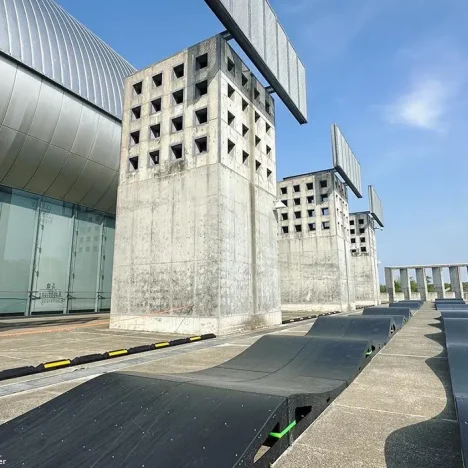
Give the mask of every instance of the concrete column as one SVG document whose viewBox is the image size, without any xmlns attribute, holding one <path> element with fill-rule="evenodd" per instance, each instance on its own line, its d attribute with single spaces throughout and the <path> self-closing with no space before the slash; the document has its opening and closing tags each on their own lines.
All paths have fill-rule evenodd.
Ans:
<svg viewBox="0 0 468 468">
<path fill-rule="evenodd" d="M 419 294 L 420 292 L 420 299 L 426 301 L 427 299 L 427 287 L 426 272 L 424 268 L 416 268 L 416 278 L 418 289 Z"/>
<path fill-rule="evenodd" d="M 411 298 L 411 292 L 409 275 L 408 273 L 408 269 L 404 268 L 406 269 L 400 269 L 400 277 L 401 287 L 404 295 L 404 299 L 406 300 L 410 300 Z"/>
<path fill-rule="evenodd" d="M 432 270 L 432 274 L 434 286 L 436 290 L 437 296 L 437 298 L 442 299 L 445 297 L 445 288 L 443 279 L 442 274 L 442 268 L 438 267 L 433 267 Z"/>
<path fill-rule="evenodd" d="M 389 302 L 391 303 L 395 302 L 394 285 L 393 269 L 386 267 L 385 270 L 385 278 L 386 286 L 389 298 Z"/>
<path fill-rule="evenodd" d="M 455 297 L 458 298 L 462 298 L 463 296 L 463 288 L 461 279 L 460 268 L 458 267 L 449 267 L 450 278 L 451 286 L 451 290 L 455 293 Z"/>
</svg>

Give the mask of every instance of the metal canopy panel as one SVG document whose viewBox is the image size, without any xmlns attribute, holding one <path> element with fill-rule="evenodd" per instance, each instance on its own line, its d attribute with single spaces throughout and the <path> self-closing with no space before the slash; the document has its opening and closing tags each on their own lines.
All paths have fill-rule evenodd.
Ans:
<svg viewBox="0 0 468 468">
<path fill-rule="evenodd" d="M 279 22 L 268 0 L 205 0 L 205 1 L 262 74 L 301 125 L 307 122 L 307 108 L 306 75 L 305 68 Z"/>
<path fill-rule="evenodd" d="M 384 227 L 383 211 L 381 199 L 379 197 L 375 189 L 371 184 L 368 188 L 368 193 L 370 206 L 370 210 L 371 214 L 377 223 L 382 227 Z"/>
<path fill-rule="evenodd" d="M 334 167 L 358 198 L 362 198 L 361 171 L 360 165 L 346 140 L 337 125 L 333 124 L 331 129 L 332 137 L 332 145 L 333 165 Z"/>
</svg>

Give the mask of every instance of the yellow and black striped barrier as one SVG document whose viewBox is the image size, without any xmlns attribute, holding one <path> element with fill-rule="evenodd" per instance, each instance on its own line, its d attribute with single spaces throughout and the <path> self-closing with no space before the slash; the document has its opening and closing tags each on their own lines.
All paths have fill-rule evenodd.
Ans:
<svg viewBox="0 0 468 468">
<path fill-rule="evenodd" d="M 203 340 L 216 338 L 215 334 L 205 334 L 203 335 L 195 336 L 184 338 L 180 338 L 173 340 L 137 346 L 126 349 L 118 349 L 101 353 L 92 354 L 75 357 L 74 359 L 61 359 L 40 364 L 36 366 L 26 366 L 8 369 L 0 371 L 0 381 L 21 377 L 38 373 L 94 362 L 150 351 L 191 343 Z"/>
<path fill-rule="evenodd" d="M 334 311 L 332 312 L 328 312 L 320 314 L 311 315 L 299 317 L 294 318 L 285 320 L 282 321 L 282 324 L 286 324 L 291 323 L 317 318 L 320 316 L 326 316 L 338 314 L 341 312 L 337 311 Z"/>
</svg>

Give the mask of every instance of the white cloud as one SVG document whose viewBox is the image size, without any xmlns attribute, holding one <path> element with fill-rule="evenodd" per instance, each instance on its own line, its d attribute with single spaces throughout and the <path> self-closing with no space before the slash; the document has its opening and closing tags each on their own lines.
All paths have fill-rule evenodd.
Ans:
<svg viewBox="0 0 468 468">
<path fill-rule="evenodd" d="M 453 93 L 450 87 L 440 80 L 434 77 L 428 77 L 415 80 L 416 82 L 411 85 L 410 90 L 397 97 L 395 102 L 385 107 L 385 118 L 389 123 L 404 124 L 430 130 L 443 130 L 443 118 L 448 108 L 450 99 Z"/>
<path fill-rule="evenodd" d="M 468 82 L 468 60 L 451 41 L 444 40 L 432 40 L 426 43 L 400 51 L 399 57 L 404 61 L 403 65 L 409 69 L 406 87 L 393 98 L 392 102 L 382 107 L 384 120 L 390 123 L 406 125 L 412 127 L 444 133 L 447 129 L 457 106 L 460 95 L 466 89 Z"/>
</svg>

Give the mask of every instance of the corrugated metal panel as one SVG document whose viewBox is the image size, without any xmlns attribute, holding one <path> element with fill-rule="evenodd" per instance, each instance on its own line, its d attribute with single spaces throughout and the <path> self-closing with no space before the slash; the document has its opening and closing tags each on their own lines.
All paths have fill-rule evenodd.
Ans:
<svg viewBox="0 0 468 468">
<path fill-rule="evenodd" d="M 0 0 L 0 51 L 14 58 L 116 117 L 120 120 L 124 78 L 136 71 L 133 67 L 101 40 L 70 15 L 53 0 Z"/>
<path fill-rule="evenodd" d="M 371 214 L 377 223 L 382 227 L 384 227 L 383 206 L 380 198 L 377 193 L 375 189 L 372 185 L 368 185 L 368 193 L 370 206 L 370 210 Z"/>
<path fill-rule="evenodd" d="M 362 193 L 361 170 L 360 165 L 345 138 L 337 125 L 332 125 L 331 131 L 332 135 L 332 146 L 333 166 L 345 181 L 358 198 L 362 198 Z"/>
<path fill-rule="evenodd" d="M 307 123 L 307 107 L 306 74 L 304 67 L 276 16 L 268 0 L 204 0 L 206 2 L 263 75 L 299 122 Z"/>
</svg>

